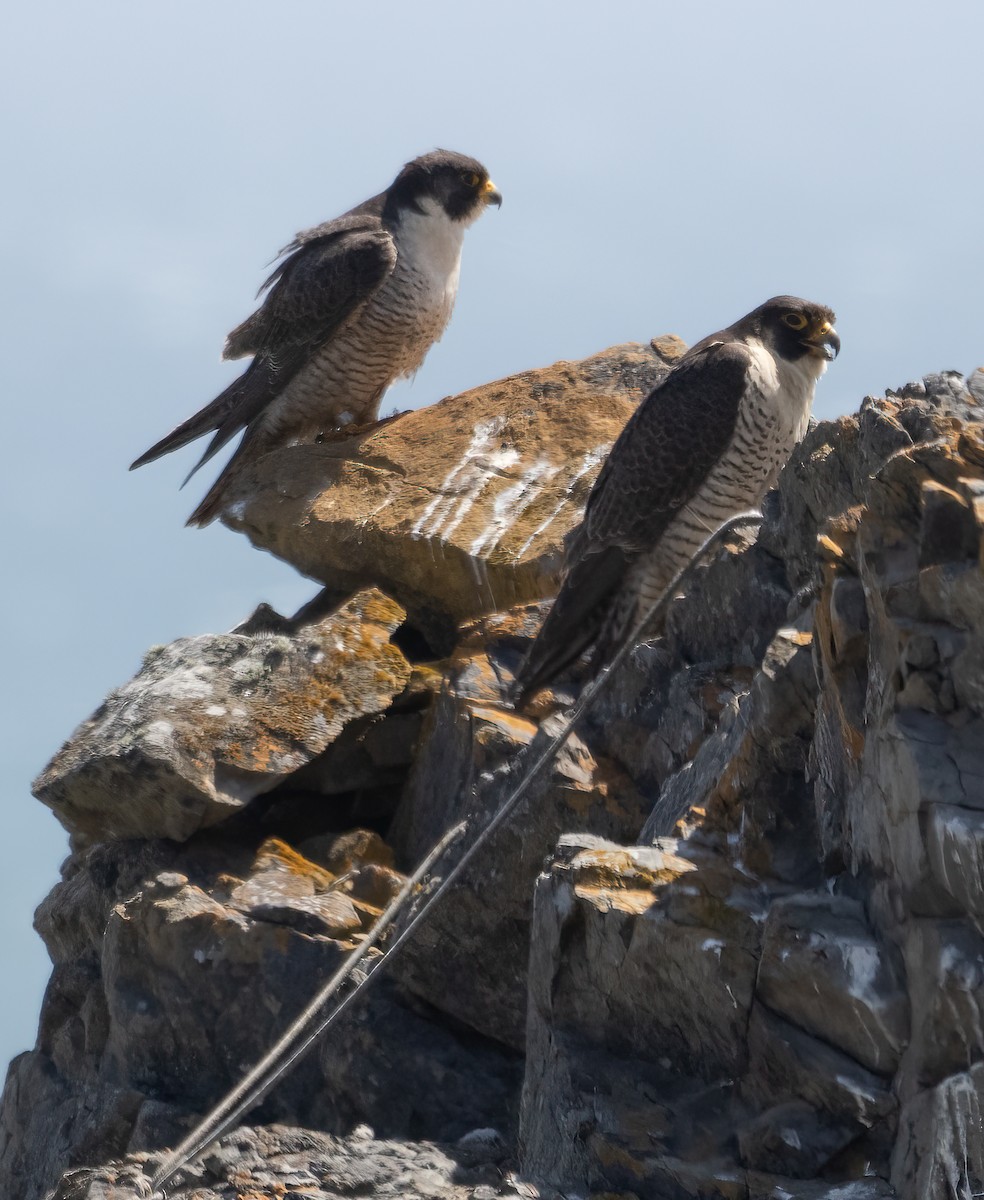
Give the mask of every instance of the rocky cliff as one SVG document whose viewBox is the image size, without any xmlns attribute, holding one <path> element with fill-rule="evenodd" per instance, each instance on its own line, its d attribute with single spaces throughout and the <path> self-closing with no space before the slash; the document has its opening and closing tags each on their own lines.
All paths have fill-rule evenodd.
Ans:
<svg viewBox="0 0 984 1200">
<path fill-rule="evenodd" d="M 251 1116 L 168 1188 L 172 1198 L 577 1196 L 771 1198 L 970 1197 L 984 1186 L 984 376 L 935 375 L 811 430 L 768 499 L 759 535 L 726 541 L 671 607 L 663 634 L 637 648 L 512 820 L 494 836 L 388 974 Z M 41 773 L 36 790 L 71 832 L 73 853 L 36 919 L 54 963 L 35 1048 L 12 1062 L 0 1112 L 0 1195 L 26 1199 L 149 1197 L 149 1174 L 199 1117 L 256 1061 L 371 925 L 426 849 L 462 815 L 477 823 L 500 803 L 578 690 L 578 678 L 525 714 L 513 713 L 504 696 L 556 579 L 560 550 L 607 448 L 637 401 L 681 352 L 671 338 L 504 380 L 338 441 L 286 449 L 261 461 L 227 521 L 326 585 L 319 598 L 288 619 L 262 606 L 233 632 L 153 648 L 135 678 L 110 695 Z"/>
</svg>

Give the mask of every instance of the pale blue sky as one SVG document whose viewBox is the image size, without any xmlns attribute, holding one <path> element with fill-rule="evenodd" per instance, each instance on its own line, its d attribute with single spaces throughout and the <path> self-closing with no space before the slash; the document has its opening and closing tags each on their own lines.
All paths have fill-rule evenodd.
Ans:
<svg viewBox="0 0 984 1200">
<path fill-rule="evenodd" d="M 315 586 L 221 527 L 189 532 L 182 524 L 212 476 L 176 490 L 198 447 L 128 475 L 130 459 L 219 391 L 236 368 L 218 361 L 225 333 L 248 313 L 267 261 L 298 229 L 335 215 L 386 185 L 404 160 L 439 144 L 483 159 L 506 198 L 467 235 L 457 314 L 413 384 L 396 388 L 383 408 L 417 406 L 499 375 L 671 330 L 692 342 L 778 292 L 793 292 L 834 306 L 845 349 L 819 387 L 820 416 L 854 410 L 863 395 L 940 368 L 970 370 L 984 362 L 981 55 L 984 4 L 897 0 L 713 3 L 350 3 L 238 0 L 96 0 L 86 5 L 33 0 L 6 12 L 0 76 L 5 216 L 0 232 L 7 436 L 2 479 L 7 547 L 5 833 L 0 850 L 1 1061 L 32 1045 L 48 959 L 30 927 L 31 910 L 56 880 L 66 837 L 29 792 L 29 780 L 109 689 L 133 674 L 147 645 L 235 624 L 262 598 L 290 611 L 312 595 Z"/>
</svg>

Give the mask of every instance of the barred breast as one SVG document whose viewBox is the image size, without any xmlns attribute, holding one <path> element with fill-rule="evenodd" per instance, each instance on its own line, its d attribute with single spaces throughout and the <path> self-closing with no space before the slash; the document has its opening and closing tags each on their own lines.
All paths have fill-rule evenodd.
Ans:
<svg viewBox="0 0 984 1200">
<path fill-rule="evenodd" d="M 409 217 L 397 237 L 398 259 L 392 275 L 361 309 L 357 310 L 318 355 L 293 379 L 262 417 L 263 435 L 272 439 L 311 440 L 324 430 L 374 420 L 385 390 L 393 381 L 413 374 L 419 368 L 432 344 L 440 338 L 449 320 L 456 296 L 463 229 L 428 213 L 422 218 Z"/>
<path fill-rule="evenodd" d="M 735 431 L 727 450 L 685 507 L 676 515 L 654 549 L 641 556 L 630 573 L 629 587 L 636 591 L 636 621 L 658 600 L 666 588 L 711 533 L 735 514 L 759 505 L 806 428 L 813 394 L 813 381 L 804 380 L 804 387 L 791 393 L 783 386 L 750 389 L 739 409 Z"/>
</svg>

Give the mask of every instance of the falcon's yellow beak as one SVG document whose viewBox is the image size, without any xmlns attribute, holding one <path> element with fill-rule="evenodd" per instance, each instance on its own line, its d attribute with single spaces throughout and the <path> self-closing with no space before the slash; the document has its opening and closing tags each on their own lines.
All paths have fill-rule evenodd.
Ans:
<svg viewBox="0 0 984 1200">
<path fill-rule="evenodd" d="M 498 208 L 502 203 L 502 196 L 494 184 L 491 179 L 486 182 L 482 191 L 482 197 L 487 205 L 495 204 Z"/>
<path fill-rule="evenodd" d="M 807 338 L 802 342 L 816 355 L 830 361 L 834 359 L 840 351 L 841 345 L 840 339 L 834 326 L 829 321 L 825 321 Z"/>
</svg>

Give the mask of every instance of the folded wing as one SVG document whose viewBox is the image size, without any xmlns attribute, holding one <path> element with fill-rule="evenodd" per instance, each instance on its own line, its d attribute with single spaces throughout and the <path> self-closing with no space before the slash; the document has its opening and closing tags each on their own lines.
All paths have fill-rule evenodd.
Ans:
<svg viewBox="0 0 984 1200">
<path fill-rule="evenodd" d="M 250 424 L 381 285 L 396 264 L 396 247 L 390 234 L 375 217 L 368 216 L 339 218 L 301 236 L 261 289 L 269 291 L 261 307 L 229 335 L 223 357 L 232 358 L 253 354 L 254 358 L 247 370 L 207 406 L 177 427 L 133 462 L 131 469 L 139 467 L 214 430 L 214 436 L 192 474 L 224 446 L 236 433 Z"/>
<path fill-rule="evenodd" d="M 571 534 L 566 551 L 566 573 L 563 585 L 515 681 L 519 704 L 569 666 L 597 639 L 640 554 L 654 550 L 673 519 L 693 497 L 732 439 L 739 406 L 747 385 L 748 352 L 740 342 L 709 340 L 694 348 L 641 403 L 614 444 L 590 494 L 581 525 Z"/>
</svg>

